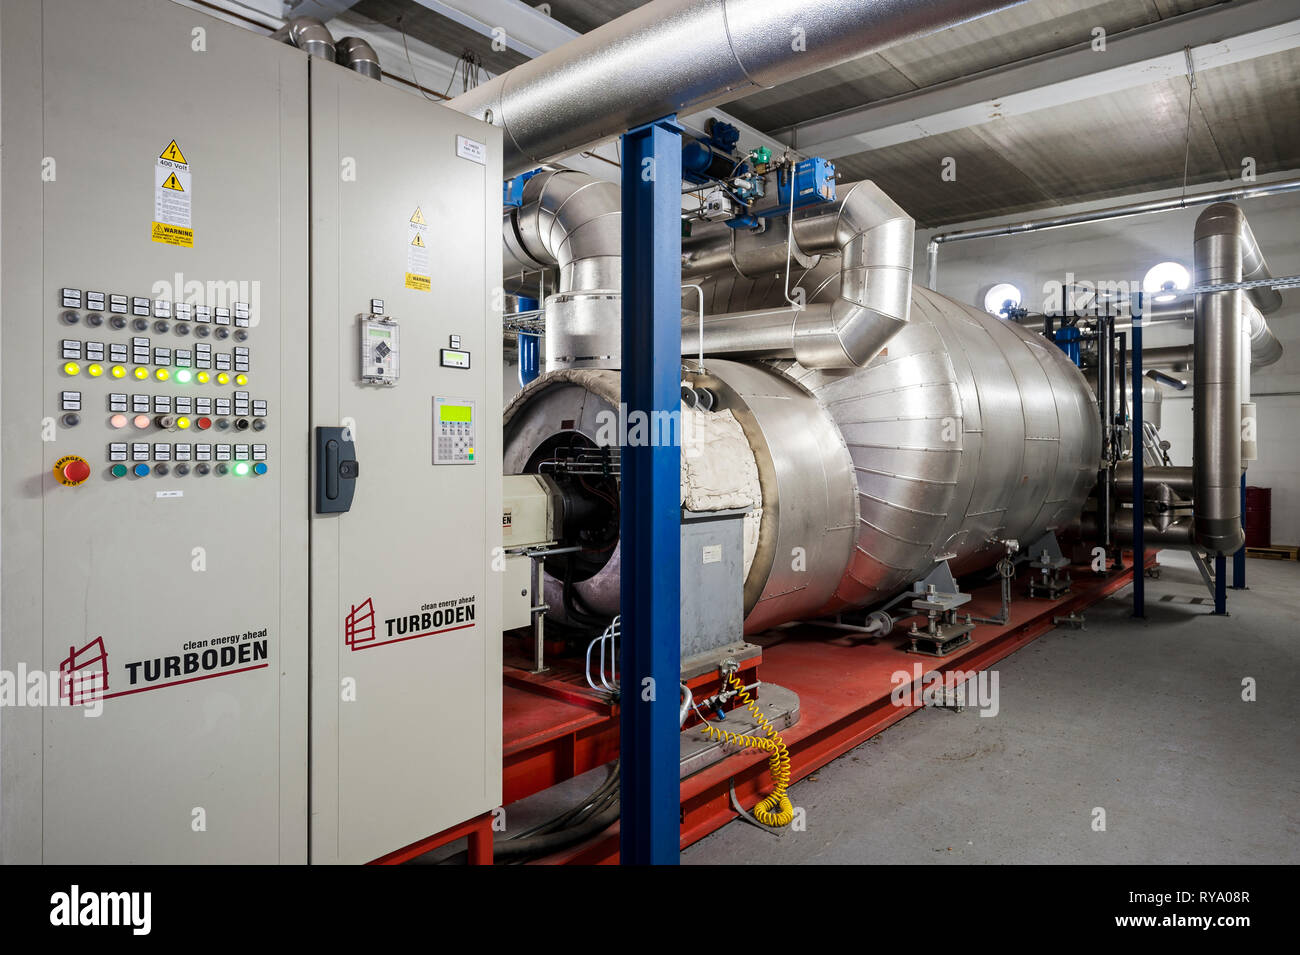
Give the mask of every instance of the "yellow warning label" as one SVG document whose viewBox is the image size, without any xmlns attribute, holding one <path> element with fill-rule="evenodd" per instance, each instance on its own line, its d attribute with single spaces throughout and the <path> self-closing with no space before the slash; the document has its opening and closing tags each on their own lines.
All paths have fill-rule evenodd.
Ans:
<svg viewBox="0 0 1300 955">
<path fill-rule="evenodd" d="M 418 206 L 409 221 L 414 224 L 418 225 L 422 225 L 426 224 L 426 220 L 422 213 L 422 209 Z"/>
<path fill-rule="evenodd" d="M 430 291 L 431 285 L 431 280 L 429 276 L 415 274 L 407 272 L 405 278 L 405 288 L 420 291 Z"/>
<path fill-rule="evenodd" d="M 425 244 L 420 233 L 417 232 L 414 236 L 412 240 L 411 244 L 418 247 L 425 247 Z"/>
<path fill-rule="evenodd" d="M 192 229 L 175 226 L 154 221 L 152 225 L 152 241 L 179 247 L 193 248 L 194 234 Z"/>
<path fill-rule="evenodd" d="M 163 184 L 162 188 L 171 189 L 180 192 L 184 192 L 184 189 L 174 173 L 172 173 Z"/>
<path fill-rule="evenodd" d="M 168 146 L 160 155 L 160 158 L 183 164 L 188 164 L 188 163 L 174 138 Z"/>
</svg>

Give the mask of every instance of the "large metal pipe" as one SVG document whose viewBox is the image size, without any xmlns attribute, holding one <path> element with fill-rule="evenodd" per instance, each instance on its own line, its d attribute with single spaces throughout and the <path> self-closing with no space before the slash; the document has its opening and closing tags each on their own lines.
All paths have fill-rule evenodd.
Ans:
<svg viewBox="0 0 1300 955">
<path fill-rule="evenodd" d="M 795 213 L 792 238 L 804 256 L 840 255 L 838 294 L 831 302 L 716 315 L 704 323 L 705 352 L 737 358 L 793 357 L 806 368 L 863 368 L 907 322 L 910 309 L 914 221 L 871 181 L 848 184 L 834 203 Z M 788 225 L 775 224 L 768 226 L 769 246 L 786 245 Z M 786 267 L 783 247 L 780 267 Z"/>
<path fill-rule="evenodd" d="M 937 31 L 1018 4 L 1018 0 L 753 0 L 655 0 L 448 101 L 452 108 L 504 128 L 503 174 L 507 177 L 590 147 L 617 134 L 669 114 L 689 112 L 736 99 L 863 56 L 897 42 Z"/>
<path fill-rule="evenodd" d="M 283 27 L 271 34 L 271 38 L 294 45 L 310 55 L 325 59 L 334 63 L 336 59 L 336 48 L 333 38 L 328 29 L 320 20 L 309 16 L 301 16 L 289 20 Z"/>
<path fill-rule="evenodd" d="M 1184 466 L 1148 466 L 1143 469 L 1144 489 L 1149 493 L 1154 493 L 1154 489 L 1161 484 L 1166 485 L 1178 495 L 1190 498 L 1194 489 L 1193 468 Z M 1115 470 L 1115 484 L 1117 493 L 1122 500 L 1132 500 L 1134 486 L 1133 463 L 1131 459 L 1118 463 Z"/>
<path fill-rule="evenodd" d="M 1251 368 L 1261 368 L 1275 363 L 1283 355 L 1283 347 L 1270 328 L 1264 315 L 1275 311 L 1283 304 L 1278 290 L 1266 287 L 1246 289 L 1247 300 L 1243 304 L 1242 316 L 1249 338 L 1249 360 Z M 1167 302 L 1155 302 L 1148 306 L 1143 317 L 1145 326 L 1169 322 L 1193 322 L 1195 312 L 1194 295 L 1185 293 Z M 1251 233 L 1250 242 L 1254 250 L 1255 278 L 1272 278 Z M 1153 364 L 1153 356 L 1166 349 L 1147 349 L 1145 353 L 1147 365 Z M 1242 281 L 1250 280 L 1249 276 Z"/>
<path fill-rule="evenodd" d="M 1210 553 L 1226 555 L 1236 552 L 1244 543 L 1240 509 L 1241 441 L 1241 406 L 1242 292 L 1235 290 L 1198 294 L 1195 309 L 1194 346 L 1193 458 L 1194 466 L 1194 525 L 1196 542 Z M 1197 219 L 1194 243 L 1194 281 L 1197 286 L 1240 282 L 1248 259 L 1245 254 L 1254 244 L 1245 240 L 1247 229 L 1241 209 L 1230 203 L 1218 203 L 1207 208 Z"/>
<path fill-rule="evenodd" d="M 949 242 L 1014 235 L 1112 219 L 1177 210 L 1211 203 L 1232 202 L 1275 195 L 1300 190 L 1300 177 L 1275 182 L 1168 199 L 1129 203 L 1086 212 L 1047 217 L 985 228 L 949 231 L 932 236 L 927 247 L 928 261 L 927 287 L 934 288 L 937 280 L 939 245 Z M 1273 309 L 1262 308 L 1267 313 Z"/>
<path fill-rule="evenodd" d="M 1149 519 L 1144 519 L 1142 534 L 1144 546 L 1149 545 L 1190 550 L 1195 546 L 1192 519 L 1182 517 L 1162 526 Z M 1127 512 L 1117 512 L 1117 517 L 1113 522 L 1111 530 L 1112 540 L 1119 545 L 1132 545 L 1134 538 L 1134 528 Z M 1083 537 L 1090 540 L 1100 539 L 1100 530 L 1094 515 L 1088 514 L 1080 521 L 1080 531 Z"/>
<path fill-rule="evenodd" d="M 382 71 L 377 52 L 369 42 L 356 36 L 349 36 L 341 39 L 335 44 L 336 61 L 343 66 L 377 81 L 382 79 Z"/>
<path fill-rule="evenodd" d="M 546 368 L 550 370 L 567 366 L 619 368 L 621 353 L 621 195 L 619 185 L 574 170 L 540 172 L 525 183 L 520 208 L 508 210 L 503 216 L 503 270 L 512 277 L 528 270 L 558 268 L 558 287 L 546 299 Z"/>
</svg>

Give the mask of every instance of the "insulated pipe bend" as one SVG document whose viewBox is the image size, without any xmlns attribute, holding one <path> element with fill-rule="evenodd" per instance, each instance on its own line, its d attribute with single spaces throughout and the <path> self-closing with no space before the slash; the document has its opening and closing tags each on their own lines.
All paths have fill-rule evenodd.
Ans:
<svg viewBox="0 0 1300 955">
<path fill-rule="evenodd" d="M 840 369 L 865 366 L 907 322 L 910 314 L 913 258 L 914 221 L 873 182 L 863 181 L 844 186 L 842 194 L 830 207 L 818 206 L 794 213 L 794 239 L 805 254 L 840 254 L 839 293 L 831 304 L 817 303 L 798 308 L 734 312 L 705 321 L 705 351 L 710 354 L 752 358 L 792 357 L 807 368 Z M 785 228 L 771 228 L 768 233 L 784 242 Z"/>
<path fill-rule="evenodd" d="M 824 253 L 838 250 L 841 256 L 840 288 L 827 317 L 804 309 L 796 317 L 793 330 L 795 359 L 808 368 L 860 367 L 866 365 L 907 322 L 910 308 L 914 234 L 914 221 L 873 182 L 861 181 L 848 186 L 842 199 L 837 200 L 838 209 L 818 214 L 795 215 L 794 236 L 803 249 Z"/>
<path fill-rule="evenodd" d="M 503 222 L 503 238 L 511 259 L 517 266 L 530 260 L 539 267 L 558 265 L 560 272 L 558 292 L 603 290 L 617 294 L 621 289 L 621 198 L 619 185 L 578 171 L 562 170 L 543 172 L 529 179 L 524 188 L 521 207 L 508 213 Z"/>
</svg>

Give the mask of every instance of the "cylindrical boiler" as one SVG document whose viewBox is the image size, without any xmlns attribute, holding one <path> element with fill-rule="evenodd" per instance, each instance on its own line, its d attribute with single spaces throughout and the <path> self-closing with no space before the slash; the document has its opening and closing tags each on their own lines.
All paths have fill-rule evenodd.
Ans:
<svg viewBox="0 0 1300 955">
<path fill-rule="evenodd" d="M 1005 553 L 1005 539 L 1028 544 L 1046 531 L 1067 526 L 1077 518 L 1098 473 L 1101 431 L 1093 393 L 1076 367 L 1055 346 L 1021 327 L 914 285 L 910 320 L 866 367 L 848 370 L 810 370 L 789 359 L 760 363 L 705 358 L 706 373 L 691 375 L 693 384 L 713 394 L 715 410 L 730 410 L 743 428 L 760 475 L 762 510 L 758 547 L 745 581 L 746 632 L 883 602 L 946 558 L 958 575 L 992 563 Z M 517 396 L 505 413 L 505 464 L 507 472 L 533 469 L 557 443 L 600 444 L 600 425 L 619 403 L 617 371 L 569 371 L 544 375 Z M 566 586 L 586 610 L 617 613 L 618 563 L 615 546 L 602 566 Z M 562 582 L 550 581 L 547 602 L 563 606 L 552 598 Z"/>
</svg>

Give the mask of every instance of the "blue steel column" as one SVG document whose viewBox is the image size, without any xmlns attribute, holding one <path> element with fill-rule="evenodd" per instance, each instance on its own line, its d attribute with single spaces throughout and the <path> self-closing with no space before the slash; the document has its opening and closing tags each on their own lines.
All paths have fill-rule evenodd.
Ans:
<svg viewBox="0 0 1300 955">
<path fill-rule="evenodd" d="M 627 132 L 623 137 L 622 218 L 622 398 L 632 437 L 636 421 L 675 423 L 661 431 L 658 440 L 621 447 L 621 801 L 620 848 L 622 864 L 678 864 L 680 837 L 679 741 L 680 626 L 680 457 L 681 307 L 681 129 L 671 116 Z"/>
<path fill-rule="evenodd" d="M 1133 616 L 1141 618 L 1145 615 L 1144 492 L 1144 457 L 1142 383 L 1142 332 L 1145 297 L 1139 292 L 1137 313 L 1132 316 L 1132 343 L 1130 361 L 1132 377 L 1131 391 L 1132 401 L 1133 517 Z"/>
<path fill-rule="evenodd" d="M 1233 556 L 1233 589 L 1248 589 L 1246 585 L 1246 556 L 1245 543 Z M 1241 477 L 1240 494 L 1241 523 L 1244 531 L 1246 524 L 1246 475 L 1244 471 Z"/>
</svg>

